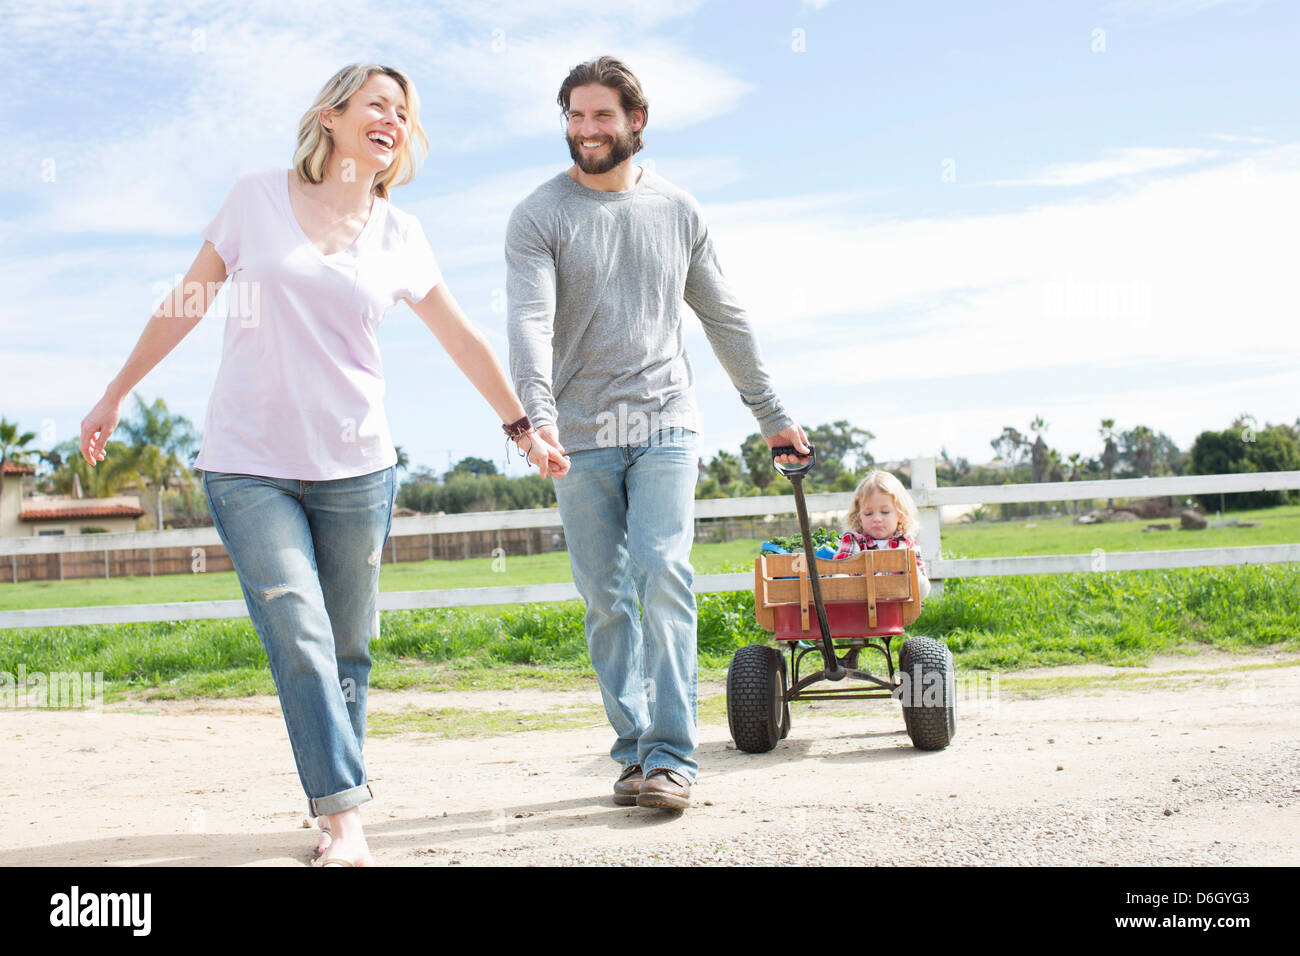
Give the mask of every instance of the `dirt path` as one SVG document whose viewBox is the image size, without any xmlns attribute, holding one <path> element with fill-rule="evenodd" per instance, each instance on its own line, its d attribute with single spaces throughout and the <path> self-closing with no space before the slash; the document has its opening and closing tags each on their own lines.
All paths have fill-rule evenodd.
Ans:
<svg viewBox="0 0 1300 956">
<path fill-rule="evenodd" d="M 597 692 L 375 693 L 370 706 L 378 721 L 439 708 L 567 716 L 574 729 L 524 731 L 470 739 L 443 739 L 416 731 L 374 736 L 367 743 L 367 760 L 377 798 L 364 809 L 371 846 L 379 862 L 390 865 L 609 863 L 837 863 L 1239 865 L 1300 864 L 1300 654 L 1204 655 L 1161 659 L 1143 669 L 1063 668 L 1002 676 L 997 698 L 962 705 L 956 742 L 946 751 L 929 754 L 913 750 L 891 702 L 795 705 L 792 735 L 769 755 L 749 755 L 733 750 L 724 719 L 707 718 L 701 727 L 700 774 L 687 814 L 614 807 L 608 795 L 615 774 Z M 304 804 L 276 700 L 259 698 L 224 702 L 115 705 L 98 714 L 21 710 L 0 711 L 0 864 L 304 865 L 314 839 L 303 827 Z M 704 686 L 702 698 L 721 693 L 718 686 Z"/>
</svg>

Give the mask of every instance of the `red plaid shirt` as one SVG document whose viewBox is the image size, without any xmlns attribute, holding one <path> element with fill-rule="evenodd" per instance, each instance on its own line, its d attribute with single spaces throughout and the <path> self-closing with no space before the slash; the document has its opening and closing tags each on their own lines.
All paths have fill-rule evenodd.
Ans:
<svg viewBox="0 0 1300 956">
<path fill-rule="evenodd" d="M 887 539 L 876 539 L 861 533 L 850 531 L 843 535 L 839 550 L 834 557 L 837 560 L 848 558 L 862 551 L 888 548 L 911 548 L 915 553 L 918 570 L 921 574 L 927 574 L 919 547 L 915 540 L 900 530 Z"/>
</svg>

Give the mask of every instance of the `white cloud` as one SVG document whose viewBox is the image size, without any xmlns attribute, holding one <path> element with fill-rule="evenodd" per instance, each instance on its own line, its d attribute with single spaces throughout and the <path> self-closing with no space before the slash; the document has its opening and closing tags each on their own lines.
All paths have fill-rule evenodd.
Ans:
<svg viewBox="0 0 1300 956">
<path fill-rule="evenodd" d="M 1244 12 L 1251 12 L 1272 0 L 1110 0 L 1101 7 L 1100 15 L 1122 18 L 1144 18 L 1152 20 L 1182 15 L 1191 15 L 1222 7 L 1232 7 Z"/>
<path fill-rule="evenodd" d="M 745 180 L 748 175 L 742 160 L 734 156 L 658 157 L 652 155 L 643 162 L 646 166 L 693 195 L 697 195 Z"/>
<path fill-rule="evenodd" d="M 1049 166 L 1025 179 L 993 181 L 986 185 L 1005 186 L 1080 186 L 1167 169 L 1213 159 L 1220 155 L 1220 151 L 1192 148 L 1127 148 L 1108 151 L 1107 155 L 1101 159 Z"/>
<path fill-rule="evenodd" d="M 681 129 L 732 110 L 750 87 L 723 68 L 647 30 L 693 11 L 695 3 L 637 4 L 630 10 L 568 0 L 558 10 L 514 2 L 411 7 L 404 11 L 366 0 L 321 4 L 290 0 L 275 6 L 217 5 L 178 13 L 172 5 L 57 3 L 15 17 L 0 36 L 0 53 L 8 63 L 31 62 L 45 95 L 96 97 L 101 91 L 75 92 L 66 86 L 101 74 L 86 53 L 150 65 L 150 73 L 136 77 L 106 63 L 103 76 L 114 113 L 71 126 L 40 116 L 38 142 L 20 144 L 0 177 L 0 185 L 23 191 L 35 199 L 32 211 L 14 224 L 49 234 L 81 233 L 190 235 L 205 222 L 238 171 L 288 164 L 299 118 L 323 82 L 345 63 L 376 60 L 407 69 L 420 91 L 434 152 L 500 146 L 520 138 L 553 133 L 560 149 L 560 119 L 553 95 L 569 66 L 600 52 L 618 52 L 635 68 L 651 100 L 651 128 Z M 556 16 L 571 16 L 577 24 L 557 29 Z M 54 182 L 42 182 L 49 160 L 53 162 Z M 499 53 L 493 29 L 505 30 Z"/>
<path fill-rule="evenodd" d="M 1277 141 L 1273 139 L 1265 137 L 1218 133 L 1205 134 L 1210 138 L 1227 143 L 1243 143 L 1257 145 L 1276 145 Z"/>
<path fill-rule="evenodd" d="M 442 87 L 461 90 L 467 96 L 484 97 L 484 120 L 467 130 L 449 129 L 438 132 L 440 143 L 452 148 L 477 148 L 515 138 L 551 134 L 559 140 L 564 129 L 555 96 L 570 66 L 604 53 L 618 56 L 636 73 L 651 106 L 647 135 L 654 129 L 682 129 L 730 112 L 751 87 L 719 66 L 694 57 L 674 43 L 630 31 L 624 23 L 597 23 L 584 27 L 551 27 L 532 34 L 506 34 L 501 50 L 495 50 L 490 35 L 485 34 L 472 41 L 443 44 L 431 65 Z"/>
<path fill-rule="evenodd" d="M 809 321 L 853 319 L 892 340 L 916 322 L 933 325 L 950 345 L 955 335 L 962 347 L 927 355 L 927 364 L 938 372 L 973 359 L 982 367 L 1012 368 L 1038 358 L 1036 342 L 1048 351 L 1087 359 L 1150 356 L 1202 358 L 1210 348 L 1217 358 L 1257 356 L 1267 341 L 1295 351 L 1295 295 L 1288 229 L 1300 211 L 1300 145 L 1256 155 L 1251 167 L 1227 164 L 1146 183 L 1126 193 L 1091 200 L 1039 204 L 1021 211 L 864 223 L 864 214 L 846 203 L 809 207 L 794 216 L 788 199 L 705 206 L 721 259 L 766 334 L 792 338 L 804 333 Z M 825 359 L 853 349 L 852 343 L 823 342 Z M 1052 330 L 1078 320 L 1089 333 L 1076 343 L 1073 329 Z M 998 340 L 1005 335 L 1026 338 L 1010 353 Z M 912 316 L 906 328 L 888 317 L 902 313 Z M 1233 335 L 1222 334 L 1226 316 L 1233 324 Z"/>
<path fill-rule="evenodd" d="M 1191 438 L 1240 405 L 1277 420 L 1296 417 L 1300 354 L 1291 226 L 1300 216 L 1300 144 L 1254 154 L 1249 167 L 1233 162 L 1144 182 L 1122 194 L 1032 206 L 1023 211 L 865 223 L 861 205 L 830 204 L 792 216 L 789 200 L 705 206 L 722 262 L 756 325 L 773 373 L 812 422 L 845 417 L 875 431 L 889 429 L 891 457 L 947 443 L 958 454 L 978 454 L 1002 424 L 1033 418 L 1029 409 L 1049 410 L 1079 442 L 1105 413 Z M 1124 368 L 1178 369 L 1187 369 L 1178 387 L 1144 382 L 1136 370 L 1129 391 L 1049 388 L 1020 404 L 945 391 L 944 379 L 983 374 L 1030 376 L 1041 368 L 1109 369 L 1122 380 Z M 735 420 L 730 388 L 698 332 L 690 340 L 705 401 Z M 944 395 L 951 411 L 940 415 L 913 412 L 908 395 L 917 377 Z M 1207 370 L 1226 367 L 1244 370 L 1222 388 Z M 974 451 L 959 450 L 973 420 L 981 421 Z M 1246 385 L 1244 369 L 1272 370 Z M 874 391 L 868 383 L 882 377 L 895 383 Z"/>
<path fill-rule="evenodd" d="M 700 0 L 624 0 L 615 7 L 602 0 L 550 0 L 543 6 L 532 0 L 451 0 L 438 5 L 448 16 L 473 22 L 483 27 L 497 27 L 508 30 L 527 28 L 539 21 L 546 22 L 575 19 L 578 23 L 595 21 L 620 20 L 633 30 L 642 30 L 689 15 L 700 7 Z"/>
</svg>

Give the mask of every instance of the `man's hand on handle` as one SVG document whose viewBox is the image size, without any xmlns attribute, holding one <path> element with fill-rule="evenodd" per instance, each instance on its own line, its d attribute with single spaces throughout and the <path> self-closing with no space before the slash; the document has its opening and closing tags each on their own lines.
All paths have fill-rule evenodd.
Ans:
<svg viewBox="0 0 1300 956">
<path fill-rule="evenodd" d="M 792 446 L 802 453 L 803 457 L 792 455 L 785 455 L 777 456 L 776 461 L 782 464 L 804 464 L 807 460 L 807 453 L 810 451 L 806 434 L 797 423 L 776 434 L 765 439 L 770 449 L 785 446 Z"/>
</svg>

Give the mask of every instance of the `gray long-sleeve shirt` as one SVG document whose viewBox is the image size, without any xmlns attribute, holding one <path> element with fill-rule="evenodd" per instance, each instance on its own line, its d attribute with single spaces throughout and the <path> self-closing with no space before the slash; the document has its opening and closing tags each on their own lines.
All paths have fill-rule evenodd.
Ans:
<svg viewBox="0 0 1300 956">
<path fill-rule="evenodd" d="M 566 451 L 645 442 L 659 429 L 677 425 L 699 432 L 693 370 L 683 347 L 682 300 L 699 316 L 710 344 L 766 438 L 793 424 L 781 405 L 763 367 L 758 345 L 746 315 L 720 271 L 697 201 L 647 169 L 633 188 L 620 193 L 589 190 L 562 172 L 543 184 L 516 207 L 508 224 L 506 246 L 510 368 L 517 393 L 534 425 L 555 424 Z"/>
</svg>

